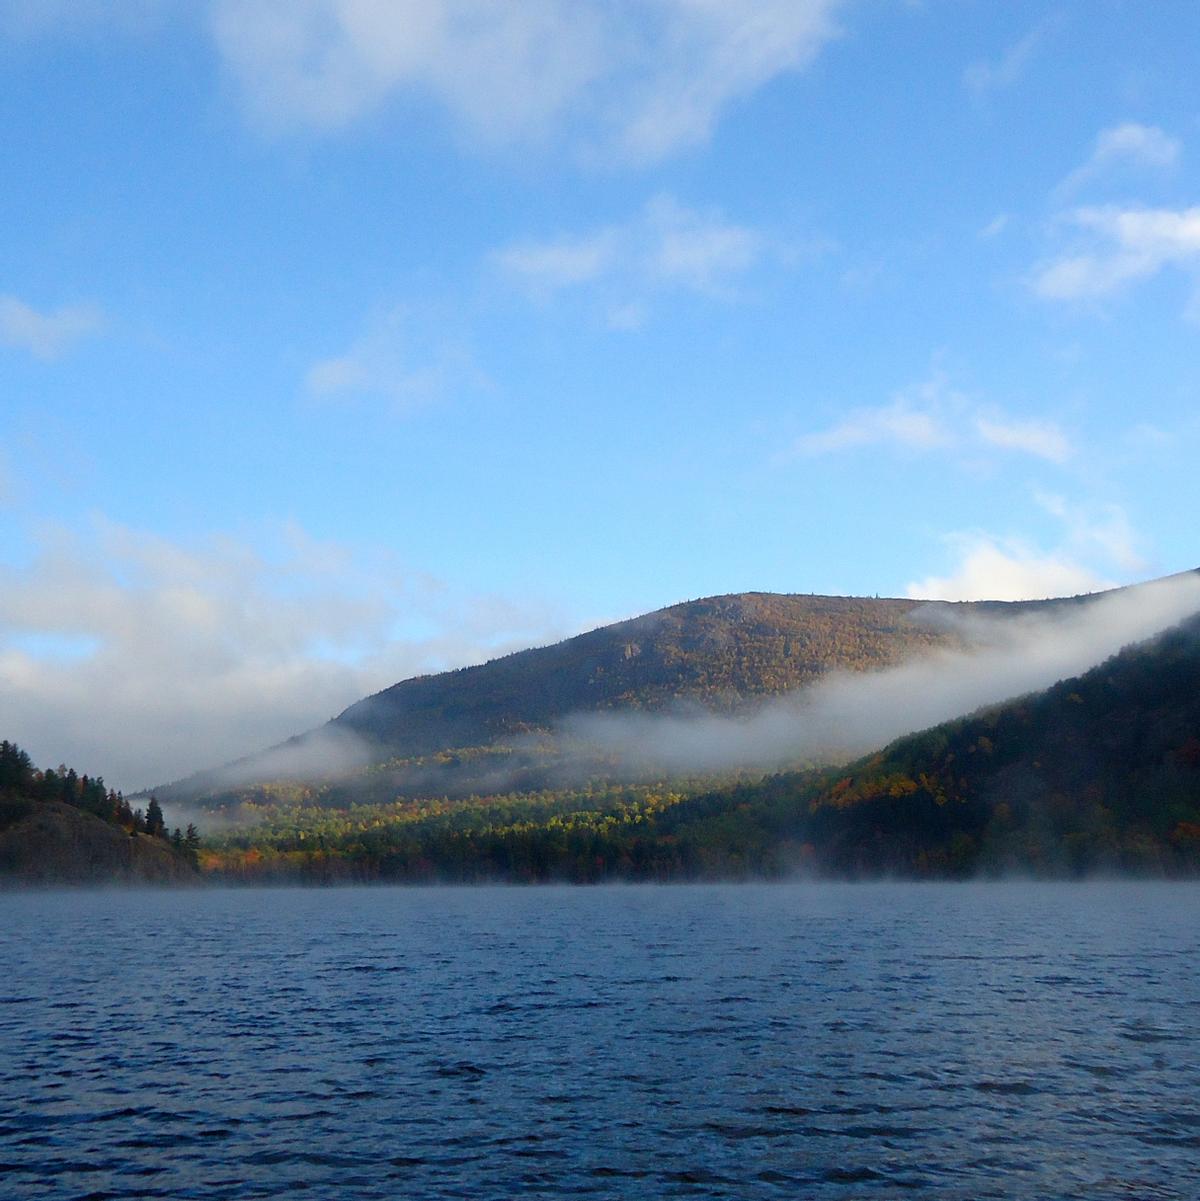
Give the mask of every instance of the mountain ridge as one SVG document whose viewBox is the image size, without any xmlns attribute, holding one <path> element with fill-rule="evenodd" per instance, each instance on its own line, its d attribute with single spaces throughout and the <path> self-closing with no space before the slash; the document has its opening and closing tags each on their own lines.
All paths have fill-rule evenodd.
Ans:
<svg viewBox="0 0 1200 1201">
<path fill-rule="evenodd" d="M 301 804 L 258 810 L 254 828 L 232 829 L 216 840 L 207 866 L 229 879 L 334 882 L 341 880 L 440 883 L 658 881 L 777 878 L 920 879 L 1023 877 L 1072 878 L 1118 872 L 1169 878 L 1200 876 L 1200 613 L 1131 646 L 1077 676 L 896 740 L 881 750 L 836 768 L 783 772 L 730 785 L 688 790 L 660 784 L 572 793 L 476 798 L 462 806 L 409 802 L 335 810 Z"/>
<path fill-rule="evenodd" d="M 905 598 L 847 597 L 799 593 L 740 592 L 689 600 L 594 628 L 547 645 L 523 649 L 475 665 L 411 677 L 358 700 L 322 726 L 224 766 L 142 792 L 180 800 L 220 791 L 228 780 L 320 777 L 322 754 L 334 762 L 342 750 L 350 747 L 358 765 L 482 750 L 499 742 L 543 734 L 572 714 L 611 710 L 663 711 L 683 705 L 719 713 L 735 713 L 759 701 L 799 689 L 834 670 L 865 671 L 893 666 L 919 652 L 963 646 L 960 618 L 970 615 L 1017 615 L 1088 602 L 1104 592 L 1048 600 L 954 602 Z M 270 765 L 291 760 L 304 764 L 300 771 L 278 771 Z"/>
</svg>

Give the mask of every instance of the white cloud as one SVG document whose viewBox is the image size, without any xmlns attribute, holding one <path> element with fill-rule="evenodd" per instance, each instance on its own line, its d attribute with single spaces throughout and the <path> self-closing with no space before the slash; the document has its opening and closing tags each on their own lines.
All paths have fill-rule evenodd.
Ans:
<svg viewBox="0 0 1200 1201">
<path fill-rule="evenodd" d="M 1158 127 L 1144 125 L 1134 122 L 1125 122 L 1101 131 L 1098 135 L 1089 158 L 1061 182 L 1056 190 L 1059 195 L 1072 191 L 1116 167 L 1124 165 L 1160 169 L 1170 168 L 1177 163 L 1181 150 L 1180 143 Z"/>
<path fill-rule="evenodd" d="M 979 236 L 984 239 L 991 240 L 1003 233 L 1010 223 L 1010 215 L 1001 212 L 979 231 Z"/>
<path fill-rule="evenodd" d="M 618 100 L 608 121 L 616 126 L 618 146 L 634 160 L 652 161 L 680 147 L 704 142 L 724 105 L 752 92 L 779 74 L 805 67 L 837 32 L 834 15 L 844 5 L 838 0 L 669 0 L 648 10 L 657 14 L 657 28 L 636 53 L 633 87 L 625 101 Z"/>
<path fill-rule="evenodd" d="M 405 411 L 436 400 L 455 386 L 474 387 L 484 383 L 467 350 L 445 338 L 429 334 L 411 309 L 399 306 L 369 321 L 365 330 L 343 353 L 315 361 L 307 370 L 304 382 L 307 393 L 315 399 L 328 400 L 378 396 L 390 401 L 397 411 Z"/>
<path fill-rule="evenodd" d="M 931 576 L 907 585 L 906 595 L 915 599 L 958 601 L 965 600 L 1009 600 L 1040 599 L 1099 591 L 1115 585 L 1067 555 L 1060 553 L 1044 553 L 1019 539 L 999 539 L 983 533 L 953 536 L 949 539 L 958 553 L 959 563 L 951 575 Z"/>
<path fill-rule="evenodd" d="M 262 748 L 324 721 L 360 697 L 415 673 L 458 666 L 562 634 L 550 614 L 488 597 L 457 596 L 436 580 L 402 570 L 385 557 L 357 554 L 345 547 L 317 542 L 295 527 L 280 529 L 265 550 L 230 537 L 214 537 L 191 547 L 99 519 L 84 535 L 44 530 L 38 556 L 28 567 L 0 567 L 0 728 L 41 762 L 75 764 L 127 789 L 161 782 Z"/>
<path fill-rule="evenodd" d="M 269 126 L 332 129 L 348 125 L 399 95 L 432 97 L 474 136 L 495 145 L 544 138 L 571 124 L 575 140 L 628 160 L 653 161 L 677 149 L 705 141 L 724 107 L 784 72 L 802 69 L 837 32 L 833 17 L 845 0 L 657 0 L 637 5 L 614 5 L 588 0 L 523 0 L 519 4 L 474 0 L 217 0 L 212 28 L 227 67 L 255 117 Z"/>
<path fill-rule="evenodd" d="M 1127 574 L 1144 572 L 1149 567 L 1139 548 L 1140 540 L 1123 508 L 1109 502 L 1097 505 L 1072 503 L 1058 495 L 1035 490 L 1034 501 L 1061 524 L 1061 533 L 1053 550 L 1045 551 L 1018 537 L 1001 538 L 984 532 L 955 533 L 945 539 L 959 560 L 951 575 L 932 576 L 908 584 L 907 596 L 947 600 L 1016 600 L 1080 594 L 1116 586 L 1112 580 L 1096 567 L 1097 563 Z"/>
<path fill-rule="evenodd" d="M 655 291 L 681 289 L 721 299 L 732 298 L 736 282 L 762 263 L 775 246 L 759 231 L 729 222 L 716 212 L 690 209 L 665 195 L 651 199 L 637 216 L 625 223 L 606 226 L 577 235 L 517 242 L 497 250 L 490 255 L 492 263 L 529 295 L 544 299 L 559 291 L 584 285 L 601 285 L 618 296 L 607 303 L 613 328 L 640 328 L 648 316 L 647 295 Z"/>
<path fill-rule="evenodd" d="M 516 243 L 493 253 L 492 261 L 537 294 L 546 294 L 566 287 L 592 282 L 614 270 L 622 258 L 622 244 L 628 232 L 617 228 L 604 228 L 578 237 L 564 236 L 546 241 L 528 241 Z"/>
<path fill-rule="evenodd" d="M 1109 503 L 1098 506 L 1087 506 L 1069 503 L 1061 496 L 1037 491 L 1034 495 L 1037 503 L 1046 511 L 1063 523 L 1069 545 L 1075 552 L 1093 555 L 1098 554 L 1106 561 L 1126 572 L 1142 572 L 1149 566 L 1139 547 L 1140 540 L 1124 510 L 1118 505 Z"/>
<path fill-rule="evenodd" d="M 1055 423 L 1042 420 L 1007 420 L 980 415 L 976 419 L 975 426 L 979 436 L 985 442 L 996 447 L 1023 452 L 1056 463 L 1063 463 L 1073 454 L 1073 449 L 1067 437 Z"/>
<path fill-rule="evenodd" d="M 668 197 L 658 197 L 647 206 L 645 220 L 652 249 L 646 263 L 650 275 L 663 281 L 709 293 L 721 291 L 727 280 L 742 274 L 757 264 L 764 251 L 764 238 L 751 228 L 726 223 L 713 214 L 705 214 L 684 208 Z"/>
<path fill-rule="evenodd" d="M 1086 246 L 1081 251 L 1056 257 L 1036 268 L 1030 283 L 1036 295 L 1052 300 L 1082 300 L 1106 297 L 1139 280 L 1148 278 L 1168 267 L 1194 268 L 1200 261 L 1200 205 L 1184 210 L 1106 207 L 1077 208 L 1068 220 L 1085 236 Z"/>
<path fill-rule="evenodd" d="M 1126 122 L 1105 130 L 1098 135 L 1089 166 L 1098 167 L 1124 159 L 1143 165 L 1155 167 L 1168 167 L 1174 165 L 1180 153 L 1180 143 L 1158 127 L 1142 125 L 1135 122 Z"/>
<path fill-rule="evenodd" d="M 801 454 L 816 455 L 883 443 L 916 450 L 927 450 L 948 447 L 954 443 L 953 436 L 937 415 L 916 409 L 909 401 L 901 398 L 886 406 L 855 409 L 846 419 L 827 430 L 803 436 L 796 442 L 796 450 Z"/>
<path fill-rule="evenodd" d="M 978 95 L 1014 85 L 1022 76 L 1051 29 L 1053 22 L 1043 21 L 1010 47 L 994 62 L 980 60 L 967 67 L 963 74 L 963 81 L 967 88 Z"/>
<path fill-rule="evenodd" d="M 937 371 L 921 383 L 901 391 L 886 405 L 853 409 L 842 421 L 825 430 L 804 435 L 795 442 L 795 453 L 812 456 L 877 445 L 888 445 L 914 451 L 992 448 L 1020 452 L 1061 464 L 1074 452 L 1069 440 L 1060 427 L 1050 420 L 1009 418 L 993 409 L 983 410 L 971 398 L 953 388 L 944 373 Z"/>
<path fill-rule="evenodd" d="M 45 361 L 59 357 L 78 341 L 101 330 L 105 319 L 99 309 L 92 305 L 75 305 L 63 306 L 54 311 L 40 312 L 14 296 L 0 294 L 0 341 L 24 350 Z"/>
</svg>

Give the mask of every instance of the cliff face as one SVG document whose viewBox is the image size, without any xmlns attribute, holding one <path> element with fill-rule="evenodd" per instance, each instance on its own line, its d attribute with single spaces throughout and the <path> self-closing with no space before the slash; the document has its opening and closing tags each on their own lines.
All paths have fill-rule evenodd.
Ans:
<svg viewBox="0 0 1200 1201">
<path fill-rule="evenodd" d="M 0 832 L 0 882 L 8 884 L 169 884 L 195 882 L 199 874 L 163 840 L 145 835 L 131 836 L 121 829 L 75 807 L 57 802 L 29 802 L 25 814 Z"/>
</svg>

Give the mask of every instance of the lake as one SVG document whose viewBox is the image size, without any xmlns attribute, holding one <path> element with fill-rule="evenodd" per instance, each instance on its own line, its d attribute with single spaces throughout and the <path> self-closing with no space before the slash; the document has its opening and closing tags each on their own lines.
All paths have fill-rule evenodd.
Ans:
<svg viewBox="0 0 1200 1201">
<path fill-rule="evenodd" d="M 7 1198 L 661 1198 L 1183 1198 L 1200 1196 L 1200 886 L 1188 884 L 940 884 L 45 892 L 0 895 L 0 1193 Z"/>
</svg>

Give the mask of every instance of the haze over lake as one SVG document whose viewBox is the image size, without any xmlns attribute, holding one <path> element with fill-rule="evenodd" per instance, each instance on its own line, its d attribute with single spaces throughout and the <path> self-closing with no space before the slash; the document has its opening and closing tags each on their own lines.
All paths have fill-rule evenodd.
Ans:
<svg viewBox="0 0 1200 1201">
<path fill-rule="evenodd" d="M 1194 1162 L 1200 1125 L 1200 982 L 1200 887 L 1188 884 L 805 885 L 601 888 L 40 892 L 0 896 L 0 1101 L 5 1195 L 16 1198 L 512 1197 L 930 1198 L 1192 1198 L 1200 1181 Z"/>
</svg>

